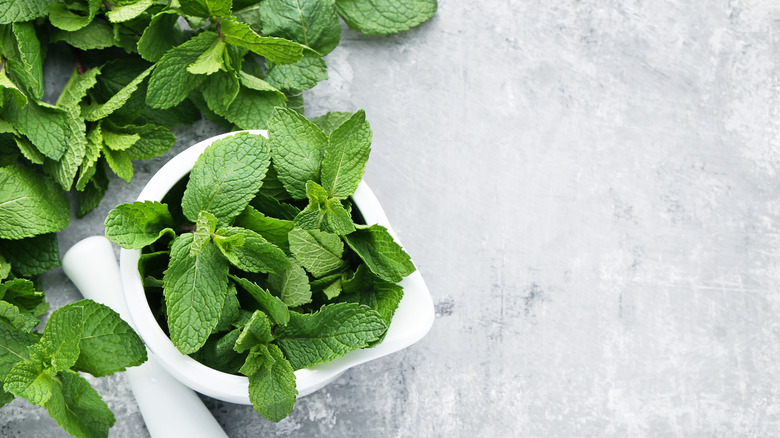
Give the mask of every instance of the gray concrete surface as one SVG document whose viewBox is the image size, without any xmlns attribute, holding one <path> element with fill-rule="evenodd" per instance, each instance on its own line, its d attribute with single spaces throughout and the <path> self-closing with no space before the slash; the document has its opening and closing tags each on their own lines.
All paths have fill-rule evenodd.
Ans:
<svg viewBox="0 0 780 438">
<path fill-rule="evenodd" d="M 407 350 L 351 370 L 325 389 L 299 400 L 292 415 L 277 425 L 263 420 L 248 407 L 205 400 L 231 437 L 558 437 L 773 436 L 780 430 L 780 50 L 780 4 L 766 0 L 698 1 L 694 2 L 590 0 L 461 2 L 441 0 L 437 18 L 412 32 L 392 37 L 368 37 L 345 31 L 341 46 L 328 57 L 331 78 L 308 94 L 308 114 L 365 108 L 375 134 L 366 177 L 427 282 L 436 303 L 437 319 L 428 337 Z M 177 145 L 166 157 L 137 164 L 137 178 L 130 186 L 116 180 L 99 211 L 62 232 L 63 249 L 85 236 L 102 233 L 101 222 L 112 205 L 133 199 L 153 172 L 174 153 L 219 131 L 206 122 L 178 132 Z M 118 418 L 112 437 L 143 437 L 148 433 L 122 377 L 109 377 L 95 384 Z M 17 400 L 0 412 L 0 435 L 32 437 L 64 436 L 43 410 Z M 60 270 L 44 279 L 51 298 L 58 305 L 78 298 Z"/>
</svg>

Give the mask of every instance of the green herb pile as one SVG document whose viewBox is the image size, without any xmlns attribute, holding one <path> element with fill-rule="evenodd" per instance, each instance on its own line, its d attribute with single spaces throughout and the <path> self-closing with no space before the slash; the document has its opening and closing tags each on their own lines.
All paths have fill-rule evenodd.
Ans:
<svg viewBox="0 0 780 438">
<path fill-rule="evenodd" d="M 68 413 L 79 412 L 76 394 L 93 394 L 85 389 L 70 389 L 64 382 L 82 382 L 62 365 L 46 365 L 52 358 L 40 352 L 28 353 L 26 341 L 40 337 L 32 324 L 46 311 L 44 299 L 36 277 L 60 265 L 57 233 L 69 224 L 72 208 L 79 218 L 94 210 L 107 191 L 111 172 L 129 183 L 134 173 L 134 161 L 152 158 L 167 152 L 176 140 L 170 128 L 190 125 L 204 116 L 227 130 L 266 128 L 277 107 L 304 114 L 303 92 L 328 77 L 324 58 L 341 41 L 340 18 L 352 29 L 367 34 L 390 34 L 410 29 L 430 19 L 437 9 L 435 0 L 83 0 L 0 0 L 0 275 L 0 289 L 7 298 L 0 304 L 0 407 L 9 401 L 9 394 L 27 396 L 18 386 L 8 387 L 8 372 L 22 359 L 38 363 L 54 383 L 52 400 L 65 400 Z M 310 219 L 325 223 L 342 233 L 347 222 L 344 212 L 335 206 L 345 197 L 313 187 L 291 188 L 295 200 L 308 193 L 315 199 L 324 200 L 319 213 L 312 208 L 303 208 Z M 56 53 L 60 62 L 72 63 L 72 75 L 63 90 L 43 89 L 46 59 Z M 66 431 L 76 436 L 105 436 L 105 429 L 76 426 L 56 409 L 48 409 Z M 271 166 L 260 196 L 274 197 L 288 186 L 269 184 L 275 173 Z M 237 241 L 254 242 L 245 236 L 225 236 L 219 248 L 241 254 Z M 38 305 L 29 300 L 13 301 L 21 289 L 35 294 Z M 292 286 L 302 271 L 292 269 L 281 281 Z M 333 113 L 319 122 L 343 121 L 343 114 Z M 335 281 L 325 287 L 330 295 L 336 291 Z M 289 217 L 293 203 L 280 207 Z M 358 229 L 355 236 L 375 233 Z M 276 242 L 286 252 L 290 243 Z M 310 286 L 315 292 L 323 280 Z M 279 182 L 290 176 L 279 174 Z M 214 220 L 206 215 L 200 221 Z"/>
<path fill-rule="evenodd" d="M 212 143 L 199 158 L 187 178 L 160 203 L 151 201 L 122 204 L 110 212 L 106 221 L 106 236 L 124 248 L 144 249 L 139 265 L 148 298 L 176 348 L 213 368 L 249 376 L 249 396 L 255 410 L 268 420 L 279 421 L 291 413 L 297 392 L 293 371 L 332 360 L 356 349 L 372 346 L 381 341 L 404 292 L 398 282 L 415 270 L 410 258 L 381 225 L 365 225 L 349 199 L 361 181 L 370 150 L 371 132 L 363 112 L 332 114 L 311 122 L 293 110 L 278 108 L 268 123 L 269 138 L 243 132 Z"/>
</svg>

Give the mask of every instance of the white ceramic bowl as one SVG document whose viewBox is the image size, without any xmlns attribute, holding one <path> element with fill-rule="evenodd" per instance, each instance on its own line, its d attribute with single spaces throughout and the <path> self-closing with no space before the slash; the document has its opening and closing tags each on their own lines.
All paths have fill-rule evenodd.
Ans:
<svg viewBox="0 0 780 438">
<path fill-rule="evenodd" d="M 138 268 L 140 250 L 122 249 L 120 253 L 120 269 L 125 299 L 133 323 L 138 333 L 163 367 L 173 376 L 194 390 L 211 397 L 233 403 L 250 404 L 248 396 L 248 378 L 241 376 L 228 374 L 208 367 L 185 355 L 181 354 L 157 323 L 147 302 Z M 372 348 L 357 350 L 333 361 L 295 372 L 299 397 L 307 395 L 321 388 L 336 378 L 349 368 L 403 349 L 420 340 L 431 328 L 434 318 L 434 310 L 431 296 L 420 274 L 418 270 L 400 282 L 404 289 L 404 295 L 382 343 Z M 215 141 L 236 133 L 228 133 L 207 139 L 192 146 L 173 158 L 152 177 L 139 196 L 138 201 L 160 201 L 177 182 L 187 175 L 205 148 Z M 378 200 L 365 182 L 361 182 L 353 196 L 354 206 L 359 209 L 368 224 L 384 225 L 399 243 Z M 266 135 L 266 131 L 248 131 L 257 134 Z"/>
</svg>

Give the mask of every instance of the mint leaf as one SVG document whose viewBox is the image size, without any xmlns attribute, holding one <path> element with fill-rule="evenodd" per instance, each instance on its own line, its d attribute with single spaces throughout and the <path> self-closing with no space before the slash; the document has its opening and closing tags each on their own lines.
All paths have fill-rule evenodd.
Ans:
<svg viewBox="0 0 780 438">
<path fill-rule="evenodd" d="M 138 0 L 131 3 L 123 4 L 114 7 L 107 12 L 106 16 L 111 23 L 118 23 L 128 21 L 137 17 L 147 10 L 154 2 L 154 0 Z"/>
<path fill-rule="evenodd" d="M 302 267 L 293 261 L 284 271 L 270 274 L 268 280 L 269 285 L 273 291 L 277 293 L 285 304 L 290 307 L 296 307 L 311 302 L 311 292 L 307 274 Z"/>
<path fill-rule="evenodd" d="M 57 29 L 53 30 L 50 37 L 52 42 L 62 41 L 76 48 L 83 50 L 103 49 L 114 46 L 114 40 L 113 29 L 107 21 L 97 18 L 84 27 L 74 32 L 69 32 Z"/>
<path fill-rule="evenodd" d="M 70 136 L 68 114 L 65 110 L 44 103 L 32 100 L 21 109 L 13 105 L 6 106 L 3 115 L 17 130 L 23 134 L 47 157 L 55 161 L 60 159 L 69 148 L 68 140 Z"/>
<path fill-rule="evenodd" d="M 197 226 L 193 234 L 193 242 L 190 249 L 190 256 L 194 257 L 202 253 L 207 243 L 211 241 L 212 234 L 214 233 L 218 224 L 218 219 L 212 214 L 207 211 L 201 211 L 198 216 L 195 226 Z"/>
<path fill-rule="evenodd" d="M 322 306 L 318 312 L 310 314 L 291 312 L 289 323 L 285 326 L 276 328 L 276 341 L 294 369 L 300 369 L 335 359 L 353 350 L 365 347 L 382 335 L 388 329 L 379 314 L 370 308 L 353 303 L 339 303 Z"/>
<path fill-rule="evenodd" d="M 268 37 L 261 36 L 254 32 L 247 24 L 226 18 L 221 20 L 221 30 L 223 34 L 225 42 L 241 47 L 246 48 L 255 53 L 275 63 L 284 64 L 288 64 L 300 60 L 303 54 L 303 46 L 297 43 L 282 38 Z"/>
<path fill-rule="evenodd" d="M 283 203 L 275 198 L 265 195 L 262 193 L 265 183 L 260 192 L 251 202 L 251 206 L 266 216 L 287 220 L 294 220 L 301 210 L 297 207 L 286 202 Z M 271 172 L 272 166 L 269 170 L 269 175 Z M 285 190 L 285 195 L 288 195 Z"/>
<path fill-rule="evenodd" d="M 239 336 L 236 341 L 234 348 L 237 352 L 241 353 L 259 344 L 265 344 L 273 340 L 269 318 L 266 314 L 260 311 L 255 311 L 247 324 L 243 327 Z"/>
<path fill-rule="evenodd" d="M 88 181 L 84 190 L 78 193 L 78 201 L 79 205 L 77 213 L 77 218 L 81 218 L 96 208 L 102 199 L 108 189 L 108 178 L 102 164 L 96 171 L 93 177 Z"/>
<path fill-rule="evenodd" d="M 249 396 L 255 411 L 270 421 L 279 422 L 291 412 L 297 395 L 295 376 L 290 364 L 284 357 L 280 349 L 276 345 L 270 344 L 266 346 L 273 361 L 269 366 L 264 366 L 258 371 L 249 377 Z"/>
<path fill-rule="evenodd" d="M 385 227 L 378 225 L 372 225 L 368 227 L 363 227 L 344 237 L 347 243 L 376 275 L 385 280 L 395 283 L 399 282 L 404 277 L 415 271 L 416 269 L 409 256 L 393 239 Z"/>
<path fill-rule="evenodd" d="M 203 98 L 206 102 L 209 108 L 221 116 L 225 116 L 231 104 L 235 99 L 239 93 L 240 85 L 238 77 L 235 71 L 231 70 L 225 72 L 218 72 L 212 75 L 207 79 L 203 88 Z"/>
<path fill-rule="evenodd" d="M 367 34 L 374 34 L 387 35 L 407 30 L 428 20 L 436 14 L 437 0 L 411 0 L 402 2 L 383 0 L 367 2 L 360 0 L 336 0 L 336 6 L 339 14 L 351 29 Z"/>
<path fill-rule="evenodd" d="M 311 119 L 312 122 L 324 132 L 329 135 L 337 128 L 352 117 L 354 113 L 344 112 L 329 112 L 325 114 Z"/>
<path fill-rule="evenodd" d="M 0 321 L 17 330 L 29 332 L 41 322 L 35 316 L 6 301 L 0 301 Z"/>
<path fill-rule="evenodd" d="M 244 87 L 240 87 L 234 99 L 224 112 L 222 116 L 241 129 L 261 129 L 266 127 L 269 119 L 272 117 L 275 107 L 284 106 L 285 102 L 285 98 L 276 91 L 258 91 Z"/>
<path fill-rule="evenodd" d="M 308 181 L 306 186 L 309 203 L 306 208 L 297 215 L 294 220 L 295 224 L 304 229 L 311 230 L 315 229 L 331 231 L 339 235 L 347 235 L 355 230 L 350 213 L 346 210 L 339 199 L 329 198 L 324 188 L 312 181 Z"/>
<path fill-rule="evenodd" d="M 34 316 L 41 316 L 48 308 L 48 303 L 45 302 L 45 294 L 36 290 L 34 283 L 29 280 L 21 278 L 14 278 L 16 279 L 6 281 L 0 285 L 0 298 L 5 301 Z"/>
<path fill-rule="evenodd" d="M 278 175 L 279 180 L 283 183 L 289 194 L 296 199 L 302 199 L 306 197 L 306 184 L 309 180 L 317 182 L 320 180 L 320 165 L 323 153 L 328 141 L 326 136 L 312 123 L 296 112 L 288 109 L 278 108 L 268 123 L 269 138 L 272 146 L 274 168 Z"/>
<path fill-rule="evenodd" d="M 41 406 L 52 397 L 54 382 L 51 374 L 47 373 L 42 364 L 30 361 L 20 361 L 13 367 L 5 378 L 4 389 L 18 397 L 22 397 L 28 400 L 32 404 Z"/>
<path fill-rule="evenodd" d="M 238 227 L 222 227 L 216 231 L 214 238 L 215 243 L 225 257 L 235 266 L 242 270 L 249 272 L 281 272 L 291 264 L 284 252 L 275 245 L 269 242 L 259 234 L 250 230 Z M 241 244 L 232 244 L 234 236 L 240 236 Z"/>
<path fill-rule="evenodd" d="M 224 40 L 217 38 L 209 48 L 205 51 L 191 64 L 187 67 L 187 71 L 192 74 L 199 74 L 210 75 L 220 70 L 224 65 L 224 60 L 226 53 L 226 44 Z"/>
<path fill-rule="evenodd" d="M 165 10 L 153 16 L 150 23 L 143 32 L 137 44 L 138 53 L 145 59 L 151 62 L 156 62 L 160 60 L 167 51 L 183 43 L 185 40 L 184 34 L 179 26 L 178 21 L 179 16 L 176 12 L 169 10 Z"/>
<path fill-rule="evenodd" d="M 289 249 L 288 239 L 287 234 L 293 229 L 294 225 L 292 221 L 273 218 L 264 215 L 248 205 L 243 212 L 235 219 L 234 226 L 245 228 L 259 234 L 269 242 L 284 250 Z"/>
<path fill-rule="evenodd" d="M 115 422 L 115 417 L 98 393 L 93 389 L 87 381 L 76 372 L 68 370 L 63 372 L 58 375 L 59 380 L 54 380 L 52 395 L 44 405 L 50 415 L 62 428 L 73 436 L 93 438 L 108 436 L 108 431 Z"/>
<path fill-rule="evenodd" d="M 226 224 L 234 217 L 241 213 L 258 191 L 270 162 L 269 148 L 262 136 L 244 132 L 219 140 L 210 145 L 198 159 L 190 174 L 190 178 L 182 199 L 183 214 L 194 223 L 200 211 L 209 211 L 219 219 L 221 224 Z"/>
<path fill-rule="evenodd" d="M 26 96 L 6 75 L 4 70 L 0 70 L 0 96 L 4 95 L 4 93 L 9 92 L 14 102 L 18 107 L 22 107 L 27 104 L 28 100 Z M 0 102 L 0 110 L 2 107 L 2 102 Z M 15 131 L 9 126 L 11 132 Z"/>
<path fill-rule="evenodd" d="M 12 368 L 18 363 L 22 361 L 29 360 L 28 347 L 35 344 L 38 339 L 38 335 L 17 330 L 5 324 L 0 323 L 0 381 L 5 381 Z"/>
<path fill-rule="evenodd" d="M 351 118 L 336 128 L 330 136 L 323 156 L 321 174 L 322 187 L 326 190 L 329 198 L 345 199 L 354 193 L 362 178 L 370 151 L 371 140 L 372 134 L 368 123 L 365 119 L 365 112 L 361 110 L 354 114 Z"/>
<path fill-rule="evenodd" d="M 319 82 L 327 79 L 327 68 L 324 59 L 318 54 L 309 50 L 304 51 L 302 59 L 292 64 L 272 64 L 268 66 L 268 72 L 265 79 L 269 84 L 276 88 L 283 90 L 296 90 L 311 89 Z"/>
<path fill-rule="evenodd" d="M 132 134 L 127 134 L 114 132 L 108 129 L 102 129 L 102 139 L 105 146 L 114 151 L 123 151 L 133 146 L 141 137 L 136 133 Z"/>
<path fill-rule="evenodd" d="M 264 289 L 248 280 L 231 275 L 230 278 L 239 286 L 252 296 L 268 314 L 275 323 L 283 325 L 289 321 L 289 312 L 287 306 L 280 299 Z"/>
<path fill-rule="evenodd" d="M 40 234 L 55 232 L 67 226 L 70 218 L 69 204 L 63 192 L 49 179 L 30 169 L 14 166 L 0 168 L 0 238 L 16 240 Z"/>
<path fill-rule="evenodd" d="M 64 306 L 63 308 L 78 308 L 82 310 L 83 320 L 83 327 L 78 342 L 80 354 L 73 367 L 74 370 L 87 372 L 97 377 L 110 375 L 116 372 L 123 371 L 128 367 L 140 365 L 147 359 L 146 348 L 142 341 L 129 325 L 114 311 L 108 307 L 90 300 L 81 300 Z"/>
<path fill-rule="evenodd" d="M 240 368 L 239 373 L 249 376 L 255 374 L 264 367 L 271 367 L 275 361 L 268 351 L 268 347 L 264 344 L 258 344 L 253 346 L 246 355 L 244 362 Z"/>
<path fill-rule="evenodd" d="M 173 242 L 169 266 L 164 275 L 164 293 L 167 310 L 168 324 L 172 342 L 184 354 L 189 354 L 198 350 L 204 343 L 218 322 L 227 290 L 228 262 L 220 253 L 216 246 L 210 243 L 206 245 L 202 253 L 195 257 L 190 257 L 189 253 L 193 238 L 191 232 L 177 237 Z"/>
<path fill-rule="evenodd" d="M 206 77 L 205 75 L 195 75 L 187 71 L 187 66 L 195 62 L 218 38 L 217 33 L 205 31 L 180 45 L 171 49 L 160 59 L 150 77 L 147 92 L 146 103 L 153 108 L 169 108 L 183 101 L 191 91 L 198 87 Z"/>
<path fill-rule="evenodd" d="M 0 240 L 0 252 L 12 265 L 14 273 L 19 276 L 28 277 L 32 277 L 43 273 L 60 266 L 60 262 L 57 235 L 54 233 L 49 233 L 23 239 L 19 240 Z"/>
<path fill-rule="evenodd" d="M 97 82 L 97 77 L 100 73 L 100 68 L 92 68 L 80 74 L 78 68 L 74 68 L 70 78 L 57 100 L 57 106 L 63 108 L 71 108 L 76 109 L 86 95 L 88 90 L 95 86 Z"/>
<path fill-rule="evenodd" d="M 303 44 L 315 50 L 324 56 L 333 50 L 338 44 L 341 36 L 340 25 L 333 0 L 267 0 L 259 4 L 257 11 L 263 24 L 263 34 L 280 37 Z"/>
<path fill-rule="evenodd" d="M 64 190 L 69 190 L 73 184 L 73 182 L 79 167 L 82 163 L 86 152 L 86 127 L 76 108 L 65 108 L 67 113 L 68 147 L 64 155 L 58 161 L 46 160 L 44 164 L 44 170 L 54 178 Z"/>
<path fill-rule="evenodd" d="M 44 93 L 43 84 L 41 45 L 37 36 L 33 23 L 29 22 L 22 23 L 17 22 L 12 24 L 12 30 L 18 45 L 18 51 L 28 82 L 27 86 L 32 89 L 33 96 L 37 98 L 42 98 Z"/>
<path fill-rule="evenodd" d="M 236 286 L 231 282 L 228 287 L 228 293 L 226 294 L 222 309 L 220 316 L 220 320 L 214 330 L 214 333 L 222 332 L 230 329 L 240 316 L 240 304 L 237 297 L 237 291 Z"/>
<path fill-rule="evenodd" d="M 152 73 L 153 66 L 144 71 L 104 103 L 100 104 L 93 103 L 82 108 L 81 112 L 85 120 L 90 121 L 96 121 L 106 117 L 123 106 L 137 89 L 140 83 L 148 76 Z"/>
<path fill-rule="evenodd" d="M 159 156 L 167 152 L 175 142 L 175 138 L 174 134 L 164 127 L 152 124 L 140 125 L 117 125 L 105 120 L 103 125 L 113 133 L 135 136 L 136 135 L 140 138 L 133 145 L 124 151 L 129 159 L 143 160 Z"/>
<path fill-rule="evenodd" d="M 69 9 L 67 4 L 63 3 L 54 3 L 47 6 L 49 13 L 49 20 L 52 25 L 60 29 L 67 31 L 76 31 L 85 27 L 94 19 L 102 4 L 101 0 L 87 0 L 87 15 L 80 15 Z"/>
<path fill-rule="evenodd" d="M 264 80 L 257 77 L 249 74 L 243 71 L 239 71 L 238 74 L 240 81 L 241 85 L 250 89 L 260 91 L 267 91 L 275 93 L 281 97 L 285 96 L 282 92 Z"/>
<path fill-rule="evenodd" d="M 180 0 L 181 9 L 184 14 L 207 18 L 214 16 L 231 16 L 232 0 Z"/>
<path fill-rule="evenodd" d="M 403 296 L 403 288 L 397 284 L 383 280 L 374 274 L 364 265 L 360 265 L 352 278 L 340 282 L 343 289 L 337 300 L 345 302 L 355 302 L 369 307 L 377 311 L 380 315 L 385 323 L 389 326 L 393 316 Z"/>
<path fill-rule="evenodd" d="M 0 24 L 5 24 L 32 20 L 47 15 L 47 5 L 54 3 L 54 0 L 0 0 Z"/>
<path fill-rule="evenodd" d="M 173 221 L 167 205 L 154 201 L 138 201 L 133 203 L 121 204 L 110 211 L 105 221 L 106 235 L 108 239 L 124 248 L 133 249 L 140 249 L 156 241 L 164 235 L 174 236 Z"/>
<path fill-rule="evenodd" d="M 57 372 L 71 368 L 79 358 L 80 351 L 79 344 L 83 330 L 83 310 L 79 307 L 64 306 L 52 312 L 43 330 L 43 335 L 39 342 L 44 351 L 52 369 Z"/>
<path fill-rule="evenodd" d="M 318 278 L 340 269 L 346 267 L 346 264 L 341 258 L 343 254 L 344 245 L 339 236 L 317 230 L 305 230 L 297 228 L 290 231 L 288 235 L 290 250 L 294 256 L 301 264 L 305 268 L 316 278 Z"/>
</svg>

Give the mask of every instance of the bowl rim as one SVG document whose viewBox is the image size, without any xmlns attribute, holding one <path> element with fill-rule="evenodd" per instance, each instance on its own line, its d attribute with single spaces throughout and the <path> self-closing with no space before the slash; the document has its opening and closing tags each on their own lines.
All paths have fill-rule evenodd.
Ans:
<svg viewBox="0 0 780 438">
<path fill-rule="evenodd" d="M 149 349 L 166 371 L 194 390 L 210 397 L 233 403 L 250 404 L 248 393 L 248 377 L 230 374 L 210 368 L 179 352 L 157 322 L 147 302 L 138 267 L 141 250 L 120 249 L 120 270 L 124 297 L 134 327 Z M 335 379 L 349 368 L 403 349 L 422 339 L 431 329 L 435 314 L 431 295 L 420 273 L 418 269 L 400 282 L 404 289 L 404 295 L 382 342 L 371 348 L 356 350 L 332 361 L 308 368 L 295 371 L 298 397 L 302 397 L 316 391 Z M 243 132 L 267 136 L 265 129 L 229 132 L 206 139 L 186 149 L 171 159 L 155 173 L 138 196 L 137 201 L 160 201 L 167 192 L 190 171 L 199 156 L 214 141 Z M 361 181 L 353 196 L 354 206 L 358 208 L 368 224 L 384 225 L 397 242 L 401 244 L 377 198 L 365 182 Z"/>
</svg>

